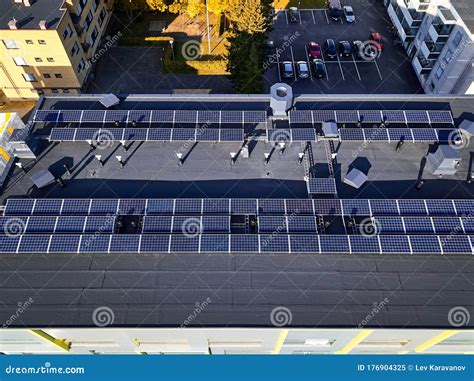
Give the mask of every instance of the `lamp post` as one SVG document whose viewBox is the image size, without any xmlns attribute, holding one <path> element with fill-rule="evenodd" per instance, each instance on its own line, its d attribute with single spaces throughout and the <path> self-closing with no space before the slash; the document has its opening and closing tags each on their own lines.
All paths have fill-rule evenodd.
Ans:
<svg viewBox="0 0 474 381">
<path fill-rule="evenodd" d="M 173 46 L 174 40 L 172 39 L 170 40 L 169 40 L 171 52 L 172 54 L 172 59 L 174 62 L 175 58 L 174 50 Z"/>
<path fill-rule="evenodd" d="M 208 4 L 208 0 L 206 0 L 206 15 L 207 27 L 208 45 L 208 53 L 210 56 L 211 52 L 211 48 L 210 33 L 209 16 Z"/>
</svg>

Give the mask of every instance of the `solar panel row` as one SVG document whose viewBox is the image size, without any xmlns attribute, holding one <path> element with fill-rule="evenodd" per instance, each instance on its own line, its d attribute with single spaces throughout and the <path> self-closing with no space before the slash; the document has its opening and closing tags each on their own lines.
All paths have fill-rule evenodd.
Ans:
<svg viewBox="0 0 474 381">
<path fill-rule="evenodd" d="M 379 234 L 462 234 L 474 234 L 474 218 L 470 217 L 397 217 L 379 216 L 374 218 L 374 223 Z"/>
<path fill-rule="evenodd" d="M 115 225 L 115 216 L 30 216 L 16 217 L 0 216 L 0 234 L 12 234 L 16 235 L 26 233 L 99 233 L 113 233 Z"/>
</svg>

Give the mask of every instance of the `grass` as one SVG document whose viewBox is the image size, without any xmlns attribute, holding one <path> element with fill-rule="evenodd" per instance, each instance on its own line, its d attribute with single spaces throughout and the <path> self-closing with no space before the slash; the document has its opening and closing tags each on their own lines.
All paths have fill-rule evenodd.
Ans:
<svg viewBox="0 0 474 381">
<path fill-rule="evenodd" d="M 303 9 L 316 9 L 327 8 L 327 0 L 274 0 L 273 5 L 275 9 L 287 9 L 291 7 L 297 7 Z"/>
</svg>

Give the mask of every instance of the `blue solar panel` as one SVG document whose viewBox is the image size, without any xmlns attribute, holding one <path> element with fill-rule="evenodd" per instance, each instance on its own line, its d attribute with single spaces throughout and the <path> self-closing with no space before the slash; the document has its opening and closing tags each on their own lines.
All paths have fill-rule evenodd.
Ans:
<svg viewBox="0 0 474 381">
<path fill-rule="evenodd" d="M 146 141 L 147 139 L 147 135 L 148 129 L 146 128 L 125 128 L 123 138 L 123 140 L 132 141 Z"/>
<path fill-rule="evenodd" d="M 151 117 L 151 111 L 147 110 L 130 110 L 128 121 L 131 122 L 133 121 L 141 123 L 147 123 L 150 121 Z"/>
<path fill-rule="evenodd" d="M 27 217 L 12 217 L 2 216 L 0 219 L 0 235 L 6 234 L 9 235 L 17 236 L 24 233 L 27 225 Z"/>
<path fill-rule="evenodd" d="M 50 235 L 21 235 L 21 241 L 18 250 L 19 253 L 47 253 L 50 239 Z"/>
<path fill-rule="evenodd" d="M 88 216 L 87 219 L 84 231 L 86 233 L 93 233 L 97 234 L 101 233 L 111 233 L 114 231 L 115 221 L 115 216 Z"/>
<path fill-rule="evenodd" d="M 119 205 L 119 214 L 132 215 L 139 215 L 144 214 L 145 210 L 146 200 L 144 199 L 121 199 Z"/>
<path fill-rule="evenodd" d="M 397 215 L 399 214 L 396 200 L 392 200 L 374 199 L 375 200 L 370 200 L 370 204 L 373 216 L 374 215 Z"/>
<path fill-rule="evenodd" d="M 315 216 L 298 216 L 290 215 L 288 218 L 288 231 L 291 233 L 310 233 L 317 234 L 318 232 L 316 225 Z"/>
<path fill-rule="evenodd" d="M 258 224 L 259 232 L 268 233 L 286 233 L 287 231 L 286 218 L 279 216 L 259 216 L 258 220 Z"/>
<path fill-rule="evenodd" d="M 416 129 L 412 129 L 412 131 L 413 137 L 415 142 L 434 142 L 438 141 L 438 138 L 435 129 L 423 128 L 420 128 Z"/>
<path fill-rule="evenodd" d="M 397 201 L 399 206 L 401 216 L 402 215 L 426 215 L 427 211 L 425 205 L 424 200 L 413 200 L 401 199 Z"/>
<path fill-rule="evenodd" d="M 88 199 L 65 199 L 63 205 L 61 213 L 63 215 L 85 215 L 89 213 L 89 206 L 92 200 Z"/>
<path fill-rule="evenodd" d="M 172 222 L 173 216 L 145 216 L 143 222 L 143 233 L 171 233 Z"/>
<path fill-rule="evenodd" d="M 290 235 L 290 239 L 291 251 L 293 253 L 319 253 L 319 248 L 318 237 L 314 235 Z"/>
<path fill-rule="evenodd" d="M 51 110 L 37 110 L 34 119 L 37 122 L 55 122 L 57 119 L 59 115 L 59 111 Z"/>
<path fill-rule="evenodd" d="M 454 123 L 451 112 L 449 111 L 438 111 L 434 110 L 432 111 L 428 111 L 429 117 L 432 124 L 438 123 L 445 124 L 454 124 Z"/>
<path fill-rule="evenodd" d="M 258 213 L 261 214 L 285 214 L 285 200 L 283 199 L 259 199 L 258 202 Z"/>
<path fill-rule="evenodd" d="M 456 209 L 458 215 L 472 215 L 474 211 L 474 200 L 470 199 L 472 200 L 454 200 L 454 202 Z"/>
<path fill-rule="evenodd" d="M 239 235 L 235 234 L 231 236 L 231 252 L 259 252 L 259 243 L 257 235 Z"/>
<path fill-rule="evenodd" d="M 117 121 L 122 122 L 126 122 L 127 120 L 128 111 L 126 110 L 107 110 L 106 112 L 105 121 L 108 122 L 113 122 Z"/>
<path fill-rule="evenodd" d="M 425 254 L 423 253 L 430 254 L 441 253 L 440 242 L 439 244 L 438 236 L 433 236 L 435 235 L 430 236 L 422 235 L 416 236 L 412 235 L 409 236 L 413 253 L 414 254 Z"/>
<path fill-rule="evenodd" d="M 28 215 L 32 214 L 33 208 L 35 203 L 35 199 L 7 199 L 6 207 L 4 214 L 7 215 Z"/>
<path fill-rule="evenodd" d="M 337 194 L 335 179 L 333 178 L 309 178 L 307 183 L 308 187 L 308 193 L 313 194 Z"/>
<path fill-rule="evenodd" d="M 53 235 L 51 238 L 51 242 L 49 248 L 49 253 L 77 253 L 78 251 L 79 243 L 81 238 L 80 235 Z"/>
<path fill-rule="evenodd" d="M 20 238 L 19 236 L 12 236 L 0 235 L 0 252 L 3 253 L 15 253 L 17 249 Z"/>
<path fill-rule="evenodd" d="M 410 123 L 429 123 L 429 119 L 426 111 L 408 110 L 406 110 L 405 113 L 407 122 Z"/>
<path fill-rule="evenodd" d="M 407 128 L 388 128 L 388 134 L 391 141 L 405 141 L 412 142 L 413 140 L 411 129 Z"/>
<path fill-rule="evenodd" d="M 110 247 L 110 252 L 133 253 L 137 253 L 139 248 L 140 237 L 139 235 L 123 234 L 112 235 Z"/>
<path fill-rule="evenodd" d="M 356 110 L 336 110 L 336 114 L 337 122 L 340 123 L 357 123 L 359 120 L 358 114 Z"/>
<path fill-rule="evenodd" d="M 172 140 L 175 141 L 194 141 L 196 132 L 196 129 L 192 128 L 174 128 L 172 132 Z"/>
<path fill-rule="evenodd" d="M 341 128 L 339 131 L 340 136 L 341 140 L 346 141 L 359 141 L 363 142 L 365 140 L 364 135 L 363 129 L 357 128 Z"/>
<path fill-rule="evenodd" d="M 316 130 L 312 128 L 293 128 L 291 131 L 291 139 L 294 141 L 315 141 L 316 139 Z"/>
<path fill-rule="evenodd" d="M 203 229 L 202 224 L 201 217 L 179 216 L 174 216 L 172 228 L 172 232 L 177 233 L 183 233 L 187 235 L 194 236 L 201 233 Z"/>
<path fill-rule="evenodd" d="M 392 123 L 405 123 L 405 119 L 404 112 L 401 110 L 384 110 L 382 111 L 385 122 Z"/>
<path fill-rule="evenodd" d="M 51 131 L 49 139 L 51 141 L 74 141 L 75 139 L 76 129 L 70 128 L 53 128 Z"/>
<path fill-rule="evenodd" d="M 378 110 L 359 110 L 360 120 L 363 123 L 380 123 L 382 120 L 382 116 L 380 111 Z"/>
<path fill-rule="evenodd" d="M 213 232 L 218 233 L 230 233 L 230 220 L 229 216 L 202 216 L 202 232 L 205 233 Z"/>
<path fill-rule="evenodd" d="M 461 220 L 465 233 L 471 234 L 474 233 L 474 217 L 462 217 Z"/>
<path fill-rule="evenodd" d="M 92 140 L 97 141 L 97 137 L 98 137 L 100 133 L 100 129 L 96 128 L 78 128 L 77 130 L 76 128 L 75 140 L 78 141 Z"/>
<path fill-rule="evenodd" d="M 198 123 L 211 124 L 218 124 L 220 120 L 219 111 L 210 111 L 206 110 L 204 111 L 199 111 L 198 116 Z"/>
<path fill-rule="evenodd" d="M 440 237 L 441 244 L 444 254 L 452 253 L 459 254 L 474 254 L 471 247 L 468 236 L 454 235 L 447 235 L 449 236 Z"/>
<path fill-rule="evenodd" d="M 84 229 L 84 226 L 86 218 L 85 216 L 63 216 L 58 218 L 58 220 L 55 231 L 57 233 L 82 233 Z"/>
<path fill-rule="evenodd" d="M 151 141 L 170 141 L 171 139 L 172 129 L 170 128 L 152 128 L 148 130 L 148 140 Z"/>
<path fill-rule="evenodd" d="M 262 123 L 266 122 L 267 118 L 267 113 L 264 111 L 245 111 L 244 114 L 244 123 Z"/>
<path fill-rule="evenodd" d="M 437 129 L 436 132 L 438 136 L 438 141 L 441 143 L 448 143 L 454 145 L 458 145 L 463 143 L 463 135 L 458 131 L 460 130 L 452 129 Z"/>
<path fill-rule="evenodd" d="M 26 233 L 53 233 L 56 223 L 57 217 L 29 217 L 28 224 L 26 228 Z"/>
<path fill-rule="evenodd" d="M 380 249 L 379 242 L 377 236 L 371 236 L 353 235 L 349 236 L 351 247 L 351 252 L 356 253 L 369 254 L 380 253 Z"/>
<path fill-rule="evenodd" d="M 397 233 L 402 234 L 405 232 L 402 217 L 388 217 L 380 216 L 374 218 L 374 223 L 379 234 L 388 234 Z"/>
<path fill-rule="evenodd" d="M 364 132 L 366 140 L 370 142 L 371 141 L 388 141 L 388 133 L 387 128 L 382 128 L 376 127 L 378 128 L 368 128 L 364 129 Z"/>
<path fill-rule="evenodd" d="M 243 122 L 243 115 L 242 111 L 222 111 L 221 114 L 221 123 L 238 123 L 242 124 Z"/>
<path fill-rule="evenodd" d="M 434 233 L 433 226 L 429 217 L 404 217 L 405 228 L 407 233 L 415 233 L 432 234 Z"/>
<path fill-rule="evenodd" d="M 183 252 L 198 253 L 199 251 L 199 235 L 194 236 L 176 235 L 171 236 L 171 245 L 170 252 L 175 253 L 179 252 Z"/>
<path fill-rule="evenodd" d="M 62 200 L 60 199 L 37 199 L 34 207 L 33 214 L 38 215 L 59 215 L 61 210 Z"/>
<path fill-rule="evenodd" d="M 216 129 L 208 128 L 206 129 L 198 129 L 196 133 L 196 140 L 199 141 L 215 141 L 215 142 L 219 141 L 220 130 Z"/>
<path fill-rule="evenodd" d="M 449 234 L 451 233 L 456 234 L 463 233 L 463 227 L 461 221 L 458 217 L 433 217 L 432 219 L 436 234 Z"/>
<path fill-rule="evenodd" d="M 172 123 L 174 119 L 173 120 L 174 111 L 170 110 L 156 110 L 152 111 L 152 120 L 153 122 L 162 123 Z"/>
<path fill-rule="evenodd" d="M 335 121 L 335 114 L 333 110 L 315 110 L 311 113 L 313 113 L 313 121 L 319 123 L 331 121 Z"/>
<path fill-rule="evenodd" d="M 291 214 L 300 215 L 314 215 L 313 205 L 313 201 L 310 199 L 287 199 L 286 202 L 286 212 L 289 216 Z"/>
<path fill-rule="evenodd" d="M 231 129 L 221 129 L 220 132 L 220 140 L 221 142 L 230 141 L 243 141 L 244 137 L 244 130 L 242 129 L 237 129 L 233 128 Z"/>
<path fill-rule="evenodd" d="M 197 111 L 191 110 L 193 111 L 183 110 L 176 110 L 175 115 L 175 123 L 192 124 L 196 125 L 197 119 Z"/>
<path fill-rule="evenodd" d="M 336 236 L 338 235 L 320 235 L 320 244 L 322 253 L 350 253 L 349 247 L 348 236 L 344 235 Z"/>
<path fill-rule="evenodd" d="M 58 121 L 63 122 L 80 122 L 81 118 L 82 111 L 80 110 L 64 110 L 60 112 L 60 113 Z"/>
<path fill-rule="evenodd" d="M 201 214 L 202 206 L 202 200 L 200 199 L 176 199 L 175 214 Z"/>
<path fill-rule="evenodd" d="M 409 241 L 408 236 L 395 235 L 391 236 L 387 235 L 380 235 L 379 237 L 381 245 L 382 251 L 384 253 L 394 253 L 407 254 L 411 253 Z"/>
<path fill-rule="evenodd" d="M 342 213 L 340 201 L 335 199 L 314 199 L 313 202 L 314 203 L 315 213 L 319 215 L 341 215 Z"/>
<path fill-rule="evenodd" d="M 174 200 L 172 199 L 149 199 L 147 205 L 146 215 L 161 214 L 173 214 L 174 210 Z"/>
<path fill-rule="evenodd" d="M 343 210 L 344 214 L 349 215 L 355 216 L 364 215 L 369 216 L 370 212 L 369 201 L 367 200 L 347 199 L 343 199 L 342 202 Z"/>
<path fill-rule="evenodd" d="M 229 235 L 223 235 L 205 234 L 201 236 L 201 253 L 223 252 L 226 253 L 229 251 Z"/>
<path fill-rule="evenodd" d="M 232 199 L 231 202 L 231 213 L 235 215 L 241 215 L 248 214 L 253 215 L 257 214 L 257 201 L 254 199 Z"/>
<path fill-rule="evenodd" d="M 95 234 L 93 235 L 83 235 L 80 246 L 79 252 L 84 253 L 108 253 L 109 245 L 111 237 L 110 235 L 99 235 Z"/>
<path fill-rule="evenodd" d="M 124 133 L 125 129 L 121 128 L 101 128 L 101 129 L 97 131 L 95 135 L 93 140 L 99 144 L 106 144 L 111 142 L 123 140 Z"/>
<path fill-rule="evenodd" d="M 104 119 L 104 117 L 105 111 L 95 110 L 84 110 L 82 117 L 82 122 L 98 122 L 102 123 Z"/>
<path fill-rule="evenodd" d="M 289 241 L 287 235 L 260 235 L 260 248 L 261 252 L 269 252 L 271 253 L 280 252 L 289 253 Z"/>
<path fill-rule="evenodd" d="M 169 249 L 169 245 L 170 235 L 142 235 L 140 250 L 141 253 L 148 253 L 152 252 L 161 253 L 168 253 Z"/>
<path fill-rule="evenodd" d="M 289 119 L 290 123 L 312 123 L 312 112 L 309 110 L 292 110 L 294 111 L 289 111 Z"/>
<path fill-rule="evenodd" d="M 429 212 L 429 215 L 451 215 L 455 216 L 456 215 L 456 211 L 453 202 L 450 200 L 445 200 L 441 199 L 435 200 L 428 200 L 430 199 L 426 200 L 426 204 Z"/>
<path fill-rule="evenodd" d="M 117 199 L 92 199 L 90 209 L 90 214 L 94 215 L 100 215 L 115 214 L 117 213 L 119 200 Z"/>
<path fill-rule="evenodd" d="M 203 213 L 206 214 L 230 214 L 230 203 L 229 199 L 203 199 Z"/>
</svg>

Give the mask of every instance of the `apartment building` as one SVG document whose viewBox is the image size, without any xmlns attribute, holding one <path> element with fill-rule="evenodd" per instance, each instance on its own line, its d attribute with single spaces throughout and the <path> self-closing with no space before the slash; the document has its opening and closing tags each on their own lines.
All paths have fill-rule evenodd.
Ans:
<svg viewBox="0 0 474 381">
<path fill-rule="evenodd" d="M 2 52 L 0 58 L 0 88 L 8 99 L 37 99 L 41 94 L 60 93 L 80 93 L 91 71 L 91 60 L 97 50 L 111 15 L 114 0 L 1 0 L 0 5 L 0 44 Z"/>
<path fill-rule="evenodd" d="M 433 94 L 474 94 L 474 71 L 473 67 L 474 47 L 474 20 L 469 2 L 464 0 L 384 0 L 389 15 L 408 54 L 417 75 L 426 93 Z"/>
</svg>

